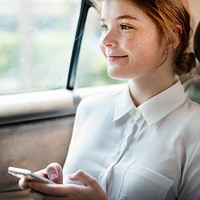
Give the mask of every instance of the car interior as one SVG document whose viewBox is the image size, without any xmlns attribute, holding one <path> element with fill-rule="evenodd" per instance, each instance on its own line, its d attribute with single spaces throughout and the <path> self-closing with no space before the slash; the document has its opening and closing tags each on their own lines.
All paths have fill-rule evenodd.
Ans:
<svg viewBox="0 0 200 200">
<path fill-rule="evenodd" d="M 28 93 L 0 95 L 0 162 L 0 200 L 27 200 L 31 199 L 29 191 L 21 191 L 18 187 L 18 181 L 19 179 L 8 174 L 8 167 L 12 166 L 29 169 L 33 171 L 36 171 L 45 167 L 52 162 L 58 162 L 62 167 L 66 159 L 72 133 L 74 119 L 77 107 L 80 101 L 87 96 L 92 94 L 112 91 L 120 85 L 117 84 L 113 85 L 99 86 L 83 88 L 74 88 L 74 82 L 76 79 L 76 75 L 78 59 L 81 50 L 82 34 L 85 24 L 89 20 L 87 17 L 88 11 L 91 7 L 95 7 L 95 4 L 90 1 L 82 0 L 80 10 L 79 19 L 77 26 L 73 49 L 72 53 L 69 73 L 67 83 L 67 88 L 53 90 Z M 191 3 L 191 12 L 193 12 L 194 18 L 194 34 L 191 40 L 191 45 L 197 58 L 197 63 L 198 67 L 191 73 L 181 78 L 185 91 L 187 97 L 200 104 L 200 79 L 199 75 L 200 71 L 200 17 L 198 12 L 200 7 L 199 0 L 193 0 Z"/>
<path fill-rule="evenodd" d="M 183 83 L 185 91 L 187 97 L 194 101 L 198 103 L 200 103 L 200 79 L 199 75 L 200 71 L 199 72 L 199 67 L 193 72 L 194 73 L 190 75 L 188 80 Z M 197 65 L 199 66 L 200 60 L 200 26 L 200 21 L 197 27 L 195 32 L 193 46 L 194 44 L 194 52 L 196 56 L 197 60 Z"/>
</svg>

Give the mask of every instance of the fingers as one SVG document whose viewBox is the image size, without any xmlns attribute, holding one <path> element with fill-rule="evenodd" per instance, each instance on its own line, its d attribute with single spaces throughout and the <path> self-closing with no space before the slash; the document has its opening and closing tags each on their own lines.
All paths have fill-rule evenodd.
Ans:
<svg viewBox="0 0 200 200">
<path fill-rule="evenodd" d="M 66 185 L 58 184 L 45 184 L 34 181 L 32 181 L 28 183 L 30 187 L 32 192 L 32 194 L 35 198 L 37 195 L 37 198 L 35 199 L 39 200 L 39 197 L 44 197 L 45 195 L 49 197 L 54 197 L 55 199 L 59 197 L 61 198 L 65 197 L 66 198 L 71 198 L 77 196 L 80 192 L 80 191 L 84 190 L 85 186 L 75 185 L 71 184 Z M 85 185 L 93 185 L 93 181 L 96 182 L 96 180 L 89 175 L 84 172 L 80 170 L 77 173 L 72 176 L 71 177 L 72 180 L 78 180 L 84 184 L 85 182 Z M 57 175 L 62 172 L 62 170 L 58 164 L 53 163 L 49 165 L 48 165 L 46 169 L 47 173 L 49 177 L 54 176 L 58 177 Z M 53 174 L 55 173 L 56 175 Z"/>
<path fill-rule="evenodd" d="M 22 179 L 19 180 L 18 184 L 19 188 L 25 190 L 30 189 L 29 185 L 29 181 L 22 178 Z"/>
<path fill-rule="evenodd" d="M 58 184 L 45 184 L 34 181 L 31 181 L 29 184 L 32 193 L 33 199 L 41 200 L 43 199 L 47 200 L 66 199 L 74 200 L 81 199 L 108 200 L 106 195 L 98 183 L 96 179 L 87 173 L 81 170 L 80 170 L 75 173 L 69 177 L 72 180 L 77 181 L 77 180 L 83 183 L 85 185 L 78 185 L 72 184 L 68 185 Z M 50 171 L 53 169 L 53 174 L 55 171 L 55 166 L 54 164 L 52 165 L 47 167 L 48 171 Z M 50 172 L 49 172 L 49 176 L 50 176 Z"/>
<path fill-rule="evenodd" d="M 61 184 L 45 184 L 34 181 L 33 181 L 29 183 L 29 185 L 31 188 L 31 193 L 35 195 L 42 196 L 50 196 L 55 198 L 56 197 L 68 197 L 69 194 L 71 194 L 71 189 L 72 187 L 65 186 Z"/>
<path fill-rule="evenodd" d="M 63 174 L 62 169 L 60 165 L 56 163 L 52 163 L 50 164 L 44 169 L 40 170 L 34 173 L 40 176 L 42 176 L 51 180 L 56 183 L 61 184 L 63 181 Z M 23 189 L 24 190 L 30 189 L 30 182 L 29 180 L 21 179 L 20 179 L 18 183 L 19 188 Z"/>
<path fill-rule="evenodd" d="M 19 188 L 25 190 L 30 189 L 29 184 L 31 180 L 28 180 L 28 178 L 21 178 L 18 183 Z M 44 169 L 41 170 L 36 172 L 35 173 L 40 176 L 47 177 L 46 172 L 46 170 Z"/>
<path fill-rule="evenodd" d="M 61 166 L 57 163 L 52 163 L 50 164 L 46 167 L 46 169 L 47 177 L 51 180 L 56 183 L 61 184 L 63 183 L 63 172 Z"/>
<path fill-rule="evenodd" d="M 75 173 L 69 176 L 70 179 L 74 181 L 78 181 L 82 182 L 85 186 L 90 186 L 95 187 L 93 186 L 98 185 L 97 180 L 93 177 L 84 171 L 82 170 L 80 170 Z"/>
<path fill-rule="evenodd" d="M 25 190 L 30 189 L 30 188 L 29 184 L 31 180 L 30 180 L 27 178 L 21 178 L 18 183 L 19 188 Z M 44 169 L 36 172 L 35 173 L 40 176 L 47 177 L 46 172 L 46 170 Z"/>
<path fill-rule="evenodd" d="M 77 180 L 83 183 L 86 187 L 79 188 L 78 193 L 79 193 L 84 190 L 88 198 L 84 198 L 87 199 L 94 199 L 108 200 L 106 194 L 101 187 L 96 179 L 84 171 L 80 170 L 70 176 L 69 178 L 72 180 L 77 181 Z M 75 188 L 78 189 L 78 187 Z M 82 195 L 84 194 L 83 192 Z M 87 190 L 87 194 L 86 192 Z"/>
</svg>

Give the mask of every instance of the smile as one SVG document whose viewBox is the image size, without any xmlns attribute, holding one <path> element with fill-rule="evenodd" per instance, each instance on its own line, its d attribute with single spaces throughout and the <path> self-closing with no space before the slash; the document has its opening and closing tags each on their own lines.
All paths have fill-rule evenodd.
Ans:
<svg viewBox="0 0 200 200">
<path fill-rule="evenodd" d="M 109 61 L 113 61 L 125 58 L 129 57 L 126 55 L 123 56 L 107 56 L 107 58 Z"/>
</svg>

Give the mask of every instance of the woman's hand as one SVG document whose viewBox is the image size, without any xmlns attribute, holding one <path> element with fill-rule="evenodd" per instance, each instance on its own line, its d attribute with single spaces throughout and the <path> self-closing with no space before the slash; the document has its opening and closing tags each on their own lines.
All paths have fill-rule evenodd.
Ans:
<svg viewBox="0 0 200 200">
<path fill-rule="evenodd" d="M 60 165 L 56 163 L 51 163 L 51 164 L 46 167 L 46 168 L 41 170 L 37 172 L 36 173 L 36 174 L 44 177 L 47 178 L 52 181 L 58 184 L 62 184 L 63 182 L 63 174 L 62 169 Z M 31 181 L 23 179 L 20 179 L 18 184 L 20 188 L 25 190 L 27 189 L 31 189 L 29 184 L 30 184 Z"/>
<path fill-rule="evenodd" d="M 66 185 L 60 184 L 62 179 L 62 172 L 60 176 L 60 169 L 56 166 L 55 168 L 55 163 L 50 165 L 45 169 L 38 172 L 36 173 L 42 175 L 45 177 L 49 177 L 50 181 L 51 180 L 59 184 L 47 184 L 41 183 L 34 181 L 22 181 L 22 179 L 19 183 L 19 186 L 23 189 L 31 189 L 32 198 L 35 200 L 108 200 L 106 195 L 100 186 L 95 178 L 83 171 L 78 171 L 74 174 L 69 177 L 72 181 L 79 181 L 84 185 Z M 54 174 L 55 170 L 56 168 L 56 174 L 55 172 Z"/>
</svg>

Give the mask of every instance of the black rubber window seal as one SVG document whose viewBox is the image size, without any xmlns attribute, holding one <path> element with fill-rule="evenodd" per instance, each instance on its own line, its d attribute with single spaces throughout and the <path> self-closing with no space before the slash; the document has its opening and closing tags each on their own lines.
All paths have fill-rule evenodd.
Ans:
<svg viewBox="0 0 200 200">
<path fill-rule="evenodd" d="M 71 90 L 75 89 L 74 88 L 75 81 L 77 68 L 79 55 L 82 41 L 83 36 L 84 32 L 85 24 L 86 21 L 89 8 L 93 5 L 92 4 L 90 1 L 86 0 L 82 0 L 81 5 L 79 17 L 76 32 L 73 47 L 71 59 L 68 76 L 66 89 Z"/>
</svg>

